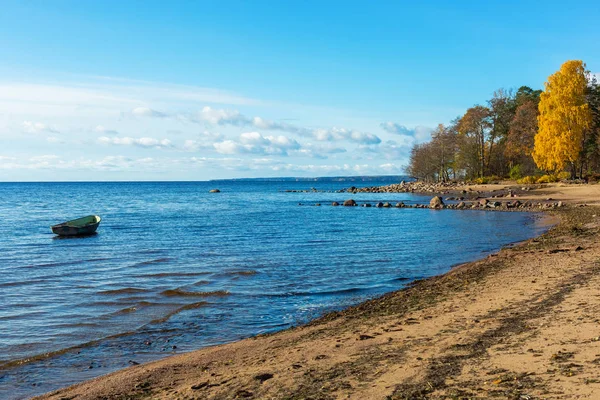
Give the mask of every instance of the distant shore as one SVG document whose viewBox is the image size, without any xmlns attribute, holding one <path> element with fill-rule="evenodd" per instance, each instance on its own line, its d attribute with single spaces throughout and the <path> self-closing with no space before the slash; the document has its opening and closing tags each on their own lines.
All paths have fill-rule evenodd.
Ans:
<svg viewBox="0 0 600 400">
<path fill-rule="evenodd" d="M 600 297 L 597 290 L 600 285 L 600 213 L 600 208 L 588 206 L 600 204 L 600 185 L 530 185 L 526 191 L 508 182 L 504 185 L 483 185 L 452 188 L 439 194 L 447 198 L 467 193 L 493 202 L 508 191 L 516 195 L 508 201 L 540 203 L 563 202 L 563 207 L 543 209 L 561 222 L 544 235 L 504 249 L 482 260 L 462 265 L 443 275 L 415 282 L 407 288 L 338 312 L 328 314 L 306 325 L 225 345 L 212 347 L 125 369 L 38 397 L 45 399 L 145 398 L 160 399 L 186 398 L 211 399 L 249 398 L 329 399 L 346 398 L 360 399 L 469 398 L 600 398 L 600 332 L 599 327 Z M 460 238 L 448 238 L 460 245 Z"/>
</svg>

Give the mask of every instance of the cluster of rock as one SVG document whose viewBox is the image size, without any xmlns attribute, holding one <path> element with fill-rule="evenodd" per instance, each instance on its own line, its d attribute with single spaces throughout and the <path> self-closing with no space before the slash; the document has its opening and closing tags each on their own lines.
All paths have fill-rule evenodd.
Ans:
<svg viewBox="0 0 600 400">
<path fill-rule="evenodd" d="M 468 204 L 461 202 L 453 206 L 453 208 L 491 209 L 536 209 L 534 208 L 543 209 L 551 209 L 563 207 L 564 205 L 562 201 L 554 202 L 542 202 L 524 201 L 522 202 L 518 200 L 501 202 L 502 201 L 491 201 L 487 199 L 478 199 L 480 200 Z"/>
<path fill-rule="evenodd" d="M 360 205 L 360 206 L 365 207 L 388 208 L 393 208 L 391 207 L 400 208 L 416 208 L 417 205 L 409 205 L 402 203 L 404 202 L 399 202 L 394 205 L 388 202 L 379 202 L 374 204 L 368 203 L 364 203 Z M 334 201 L 331 205 L 334 206 L 359 206 L 353 199 L 344 201 L 342 204 Z M 322 204 L 318 203 L 315 205 L 319 206 Z M 424 205 L 423 208 L 427 208 Z"/>
<path fill-rule="evenodd" d="M 299 189 L 293 190 L 283 190 L 283 192 L 290 193 L 309 193 L 324 192 L 328 192 L 326 191 L 320 190 L 317 189 L 313 187 L 313 188 L 306 190 L 297 190 Z M 329 192 L 334 192 L 332 191 L 328 191 Z"/>
<path fill-rule="evenodd" d="M 445 193 L 467 185 L 465 182 L 447 182 L 431 183 L 419 181 L 408 182 L 402 181 L 400 183 L 383 186 L 375 186 L 358 188 L 353 186 L 346 189 L 334 190 L 319 190 L 315 188 L 307 189 L 303 189 L 283 190 L 283 192 L 292 193 L 310 193 L 319 192 L 342 193 Z"/>
<path fill-rule="evenodd" d="M 526 201 L 522 202 L 518 200 L 512 201 L 491 201 L 487 199 L 480 199 L 476 201 L 461 201 L 457 203 L 446 204 L 440 196 L 435 196 L 430 200 L 429 204 L 406 204 L 403 202 L 398 202 L 393 205 L 389 202 L 379 202 L 374 204 L 368 203 L 361 204 L 362 207 L 391 208 L 419 208 L 442 209 L 492 209 L 501 210 L 532 209 L 552 209 L 564 207 L 563 201 L 553 202 L 538 202 Z M 341 203 L 335 201 L 330 205 L 335 206 L 344 206 L 349 207 L 360 206 L 354 199 L 349 199 Z M 318 203 L 315 205 L 319 206 L 322 204 Z"/>
<path fill-rule="evenodd" d="M 343 189 L 339 192 L 358 193 L 410 193 L 414 192 L 421 193 L 442 193 L 449 190 L 454 190 L 467 184 L 463 182 L 447 182 L 431 183 L 420 181 L 407 182 L 403 181 L 401 183 L 384 186 L 378 186 L 358 188 L 353 186 L 347 189 Z"/>
</svg>

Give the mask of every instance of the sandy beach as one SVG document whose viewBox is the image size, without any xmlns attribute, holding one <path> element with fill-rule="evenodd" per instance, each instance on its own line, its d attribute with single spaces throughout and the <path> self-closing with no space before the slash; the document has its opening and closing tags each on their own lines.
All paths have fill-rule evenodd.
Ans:
<svg viewBox="0 0 600 400">
<path fill-rule="evenodd" d="M 519 195 L 523 200 L 542 200 L 548 198 L 565 202 L 567 206 L 547 212 L 558 224 L 540 237 L 506 248 L 482 260 L 458 266 L 445 275 L 415 282 L 405 289 L 339 312 L 328 314 L 308 325 L 220 346 L 212 347 L 129 368 L 38 397 L 44 399 L 228 399 L 244 398 L 265 399 L 426 399 L 466 398 L 547 399 L 600 399 L 600 316 L 600 209 L 594 206 L 600 201 L 600 185 L 551 184 Z M 484 191 L 506 189 L 507 185 L 482 185 L 470 189 Z M 460 246 L 461 237 L 447 237 Z"/>
</svg>

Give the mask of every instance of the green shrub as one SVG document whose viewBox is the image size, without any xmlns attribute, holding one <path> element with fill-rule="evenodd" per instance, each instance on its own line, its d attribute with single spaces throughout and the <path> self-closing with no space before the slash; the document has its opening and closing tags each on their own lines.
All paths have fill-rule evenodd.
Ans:
<svg viewBox="0 0 600 400">
<path fill-rule="evenodd" d="M 522 167 L 520 164 L 516 164 L 518 165 L 513 166 L 510 171 L 509 174 L 510 179 L 513 180 L 518 180 L 522 178 Z"/>
</svg>

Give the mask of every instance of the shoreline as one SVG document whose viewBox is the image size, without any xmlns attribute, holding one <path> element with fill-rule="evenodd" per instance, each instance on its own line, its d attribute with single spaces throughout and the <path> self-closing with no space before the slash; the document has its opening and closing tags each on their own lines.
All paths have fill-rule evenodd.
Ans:
<svg viewBox="0 0 600 400">
<path fill-rule="evenodd" d="M 125 369 L 43 395 L 36 398 L 123 398 L 127 397 L 146 398 L 386 398 L 434 398 L 457 394 L 481 395 L 482 389 L 489 395 L 493 390 L 524 394 L 523 388 L 536 395 L 539 387 L 547 396 L 553 393 L 551 384 L 541 384 L 538 371 L 532 374 L 506 368 L 496 368 L 493 374 L 483 374 L 481 381 L 464 381 L 463 349 L 473 350 L 468 360 L 488 359 L 490 348 L 499 344 L 492 339 L 504 332 L 521 335 L 527 332 L 514 317 L 502 315 L 504 307 L 489 309 L 485 317 L 470 309 L 488 305 L 480 298 L 497 292 L 496 276 L 513 270 L 518 259 L 525 265 L 566 255 L 586 256 L 593 245 L 594 237 L 598 235 L 598 227 L 579 228 L 595 217 L 595 209 L 571 207 L 549 212 L 563 217 L 561 222 L 541 236 L 504 248 L 482 260 L 456 266 L 445 274 L 412 282 L 407 288 L 387 294 L 341 311 L 327 314 L 305 325 L 224 345 L 210 347 Z M 582 365 L 574 362 L 576 351 L 559 351 L 550 356 L 550 365 Z M 462 316 L 459 323 L 448 320 L 448 314 L 457 313 L 462 306 L 473 314 L 469 317 Z M 491 345 L 482 350 L 467 339 L 473 332 Z M 511 307 L 514 313 L 531 313 L 526 303 Z M 600 386 L 589 377 L 586 388 L 600 390 Z M 491 286 L 487 292 L 474 293 L 473 286 Z M 579 367 L 569 366 L 570 377 L 580 376 Z M 531 285 L 513 281 L 525 294 Z M 526 354 L 540 359 L 536 350 L 525 349 Z M 564 288 L 545 282 L 560 295 Z M 538 269 L 530 282 L 541 280 Z M 582 244 L 563 246 L 574 239 Z M 512 282 L 510 273 L 503 281 Z M 471 370 L 469 376 L 483 371 Z M 543 317 L 540 313 L 534 314 L 534 319 Z M 489 301 L 494 303 L 499 300 L 489 297 Z M 572 391 L 580 391 L 576 383 Z M 593 277 L 589 270 L 585 277 Z"/>
</svg>

